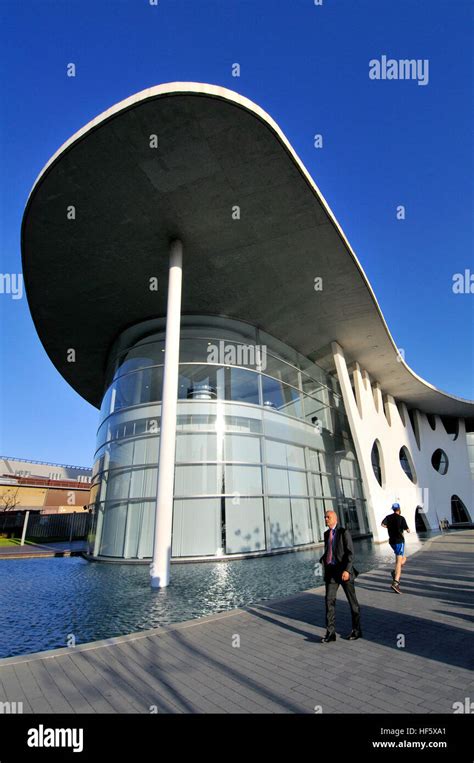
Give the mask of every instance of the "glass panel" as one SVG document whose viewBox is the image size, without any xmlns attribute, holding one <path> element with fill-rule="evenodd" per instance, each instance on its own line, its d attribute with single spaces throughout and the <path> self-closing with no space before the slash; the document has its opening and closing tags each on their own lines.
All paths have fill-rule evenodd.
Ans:
<svg viewBox="0 0 474 763">
<path fill-rule="evenodd" d="M 118 499 L 128 499 L 130 480 L 130 472 L 128 471 L 116 473 L 112 472 L 108 472 L 108 478 L 105 479 L 106 489 L 105 497 L 108 501 Z M 101 496 L 102 499 L 105 496 Z"/>
<path fill-rule="evenodd" d="M 352 499 L 358 498 L 357 499 L 361 498 L 361 487 L 359 482 L 355 480 L 350 481 L 348 480 L 343 480 L 343 485 L 344 495 Z"/>
<path fill-rule="evenodd" d="M 289 471 L 290 495 L 306 495 L 308 494 L 306 478 L 306 472 L 301 472 Z"/>
<path fill-rule="evenodd" d="M 297 369 L 289 365 L 283 361 L 267 354 L 266 358 L 262 358 L 262 370 L 269 376 L 273 377 L 278 380 L 289 384 L 299 389 L 299 373 Z"/>
<path fill-rule="evenodd" d="M 148 368 L 138 372 L 140 374 L 141 386 L 138 402 L 142 403 L 154 402 L 161 401 L 162 397 L 163 377 L 163 366 L 158 366 L 156 367 Z"/>
<path fill-rule="evenodd" d="M 305 395 L 303 398 L 304 408 L 304 416 L 307 422 L 320 429 L 326 429 L 332 432 L 332 426 L 331 413 L 329 407 L 315 399 Z"/>
<path fill-rule="evenodd" d="M 321 476 L 318 474 L 312 474 L 313 487 L 314 491 L 314 495 L 318 496 L 322 496 L 324 494 L 323 489 L 321 483 Z"/>
<path fill-rule="evenodd" d="M 313 536 L 310 517 L 309 500 L 291 498 L 291 510 L 293 522 L 293 528 L 294 544 L 296 545 L 309 543 L 313 541 Z"/>
<path fill-rule="evenodd" d="M 337 377 L 331 374 L 328 374 L 327 377 L 328 385 L 333 391 L 339 395 L 339 398 L 342 394 L 341 390 Z"/>
<path fill-rule="evenodd" d="M 343 485 L 342 485 L 344 496 L 350 498 L 354 498 L 356 497 L 355 492 L 355 482 L 351 480 L 343 479 L 342 481 Z"/>
<path fill-rule="evenodd" d="M 272 549 L 278 548 L 289 547 L 293 545 L 292 520 L 291 521 L 290 498 L 269 498 L 268 502 L 270 521 L 270 536 Z"/>
<path fill-rule="evenodd" d="M 133 465 L 148 464 L 152 464 L 157 465 L 159 457 L 159 444 L 160 438 L 155 436 L 155 437 L 150 436 L 144 438 L 138 439 L 134 441 L 134 446 Z"/>
<path fill-rule="evenodd" d="M 172 556 L 176 557 L 189 556 L 197 556 L 216 555 L 221 545 L 221 499 L 200 499 L 174 499 L 172 545 Z"/>
<path fill-rule="evenodd" d="M 356 504 L 359 521 L 359 527 L 361 533 L 366 533 L 369 529 L 367 520 L 366 509 L 366 504 L 365 500 L 356 500 Z M 360 491 L 362 495 L 361 485 L 359 485 Z"/>
<path fill-rule="evenodd" d="M 145 469 L 140 469 L 131 471 L 130 484 L 130 498 L 152 498 L 156 496 L 157 490 L 157 476 L 158 470 L 155 468 L 149 468 Z"/>
<path fill-rule="evenodd" d="M 215 431 L 216 427 L 216 415 L 202 414 L 194 414 L 190 415 L 177 415 L 177 429 L 182 431 L 203 430 L 210 430 Z"/>
<path fill-rule="evenodd" d="M 300 468 L 305 468 L 305 461 L 304 448 L 300 446 L 280 442 L 267 438 L 266 441 L 266 457 L 267 463 L 270 463 L 287 466 L 292 466 Z"/>
<path fill-rule="evenodd" d="M 317 451 L 311 449 L 310 451 L 309 449 L 309 468 L 314 471 L 320 471 L 319 455 Z M 324 471 L 324 469 L 320 470 Z"/>
<path fill-rule="evenodd" d="M 259 405 L 258 374 L 239 368 L 233 368 L 231 369 L 226 369 L 226 381 L 230 375 L 230 392 L 226 383 L 226 391 L 225 398 L 227 399 Z"/>
<path fill-rule="evenodd" d="M 329 402 L 329 391 L 325 385 L 318 381 L 303 373 L 301 376 L 302 380 L 302 389 L 305 394 L 313 396 L 319 399 L 322 403 L 327 405 Z"/>
<path fill-rule="evenodd" d="M 262 374 L 263 405 L 269 408 L 275 409 L 282 413 L 296 417 L 302 417 L 302 410 L 300 394 L 297 390 L 276 380 Z"/>
<path fill-rule="evenodd" d="M 111 405 L 112 389 L 110 386 L 105 394 L 101 405 L 100 414 L 100 422 L 107 417 L 111 411 Z"/>
<path fill-rule="evenodd" d="M 104 519 L 102 530 L 99 555 L 123 557 L 125 526 L 127 514 L 127 503 L 117 503 L 112 505 L 107 504 L 105 508 Z"/>
<path fill-rule="evenodd" d="M 320 451 L 319 454 L 319 458 L 320 468 L 321 472 L 333 472 L 333 460 L 332 455 L 328 454 L 324 452 Z"/>
<path fill-rule="evenodd" d="M 123 467 L 130 467 L 133 463 L 133 452 L 134 444 L 132 440 L 127 442 L 112 442 L 107 447 L 110 457 L 109 464 L 109 468 L 112 469 Z"/>
<path fill-rule="evenodd" d="M 259 329 L 258 336 L 258 343 L 267 347 L 267 351 L 296 367 L 298 367 L 298 353 L 290 347 L 274 337 Z"/>
<path fill-rule="evenodd" d="M 294 445 L 287 443 L 286 448 L 287 462 L 289 466 L 293 466 L 301 468 L 305 468 L 305 461 L 304 448 Z"/>
<path fill-rule="evenodd" d="M 141 348 L 138 348 L 131 350 L 124 356 L 116 370 L 114 376 L 116 378 L 142 368 L 152 365 L 157 362 L 156 360 L 146 356 Z M 159 362 L 163 362 L 161 358 Z"/>
<path fill-rule="evenodd" d="M 179 433 L 176 440 L 176 462 L 199 461 L 213 461 L 217 460 L 217 438 L 215 433 L 187 433 L 185 434 Z"/>
<path fill-rule="evenodd" d="M 290 491 L 289 486 L 288 473 L 286 469 L 267 468 L 267 474 L 268 490 L 269 494 L 289 495 Z"/>
<path fill-rule="evenodd" d="M 200 362 L 205 363 L 212 362 L 221 364 L 221 361 L 212 359 L 213 357 L 212 353 L 214 342 L 204 337 L 185 338 L 181 337 L 180 342 L 179 363 L 194 362 Z"/>
<path fill-rule="evenodd" d="M 143 504 L 139 503 L 140 504 L 128 504 L 128 510 L 125 534 L 124 553 L 124 558 L 137 558 L 139 537 L 141 525 L 143 509 Z"/>
<path fill-rule="evenodd" d="M 223 387 L 223 369 L 210 365 L 181 365 L 179 370 L 178 395 L 178 399 L 201 400 L 215 400 L 218 396 L 218 386 Z"/>
<path fill-rule="evenodd" d="M 331 510 L 336 512 L 338 511 L 338 507 L 339 505 L 337 500 L 335 499 L 327 499 L 324 501 L 325 511 Z"/>
<path fill-rule="evenodd" d="M 225 493 L 239 493 L 242 495 L 262 494 L 262 484 L 261 467 L 229 465 L 225 464 Z"/>
<path fill-rule="evenodd" d="M 137 554 L 139 558 L 151 558 L 153 553 L 155 518 L 156 502 L 154 500 L 141 503 L 138 505 L 143 505 L 143 509 L 141 527 Z"/>
<path fill-rule="evenodd" d="M 175 475 L 175 496 L 221 494 L 222 486 L 222 479 L 217 478 L 223 473 L 221 467 L 209 465 L 198 465 L 176 466 Z"/>
<path fill-rule="evenodd" d="M 298 354 L 298 364 L 301 369 L 306 374 L 311 377 L 315 380 L 323 384 L 327 384 L 330 378 L 328 374 L 319 366 L 307 358 L 303 356 Z"/>
<path fill-rule="evenodd" d="M 225 415 L 225 427 L 226 431 L 246 431 L 254 433 L 260 433 L 262 430 L 262 423 L 260 419 L 249 418 L 237 416 L 231 416 Z"/>
<path fill-rule="evenodd" d="M 339 466 L 339 472 L 341 476 L 354 479 L 360 477 L 357 464 L 355 460 L 344 458 L 346 459 L 341 459 Z"/>
<path fill-rule="evenodd" d="M 315 499 L 316 510 L 318 541 L 323 540 L 325 530 L 326 530 L 324 518 L 325 513 L 326 509 L 333 508 L 329 504 L 325 506 L 325 501 L 319 499 Z"/>
<path fill-rule="evenodd" d="M 254 551 L 264 551 L 266 547 L 263 510 L 263 502 L 261 498 L 241 498 L 239 502 L 231 499 L 225 499 L 225 523 L 226 553 L 230 554 L 237 553 L 244 553 Z"/>
<path fill-rule="evenodd" d="M 114 383 L 116 391 L 114 409 L 115 411 L 139 404 L 141 402 L 140 397 L 142 378 L 142 371 L 137 371 L 120 378 Z"/>
<path fill-rule="evenodd" d="M 140 368 L 148 367 L 154 365 L 164 363 L 164 349 L 165 343 L 164 339 L 160 341 L 146 341 L 126 351 L 120 356 L 115 376 L 122 375 L 130 371 Z"/>
<path fill-rule="evenodd" d="M 231 435 L 225 435 L 224 449 L 224 459 L 227 461 L 237 461 L 258 463 L 261 461 L 260 446 L 260 438 L 256 437 L 241 436 L 233 434 Z"/>
<path fill-rule="evenodd" d="M 266 462 L 269 464 L 274 464 L 278 465 L 287 466 L 287 462 L 286 449 L 285 443 L 283 443 L 273 440 L 267 438 L 265 443 L 266 451 Z"/>
<path fill-rule="evenodd" d="M 92 474 L 92 481 L 94 481 L 98 474 L 103 470 L 104 456 L 104 448 L 102 448 L 96 453 L 95 460 L 93 465 Z"/>
<path fill-rule="evenodd" d="M 351 532 L 356 533 L 360 532 L 359 520 L 355 501 L 354 501 L 349 498 L 343 502 L 342 507 L 342 513 L 340 509 L 340 511 L 343 515 L 342 519 L 344 524 Z"/>
<path fill-rule="evenodd" d="M 326 475 L 322 474 L 321 477 L 321 484 L 323 492 L 323 495 L 328 496 L 336 496 L 336 489 L 334 477 L 330 475 Z"/>
<path fill-rule="evenodd" d="M 204 357 L 205 362 L 226 366 L 233 366 L 256 370 L 261 364 L 266 366 L 266 359 L 259 347 L 252 342 L 238 342 L 227 339 L 212 339 L 206 343 L 206 353 Z M 201 358 L 194 358 L 195 361 Z"/>
</svg>

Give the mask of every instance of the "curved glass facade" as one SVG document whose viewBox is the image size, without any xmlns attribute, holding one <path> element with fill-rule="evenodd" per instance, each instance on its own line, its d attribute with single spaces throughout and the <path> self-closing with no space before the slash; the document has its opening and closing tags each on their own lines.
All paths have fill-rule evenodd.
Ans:
<svg viewBox="0 0 474 763">
<path fill-rule="evenodd" d="M 337 379 L 273 337 L 242 322 L 215 317 L 183 316 L 181 334 L 172 544 L 172 558 L 213 557 L 288 549 L 320 541 L 324 531 L 324 511 L 334 507 L 355 535 L 368 532 L 362 484 Z M 97 439 L 92 494 L 94 521 L 89 550 L 94 556 L 111 559 L 146 560 L 152 556 L 160 427 L 164 348 L 164 321 L 148 321 L 124 332 L 111 351 Z"/>
</svg>

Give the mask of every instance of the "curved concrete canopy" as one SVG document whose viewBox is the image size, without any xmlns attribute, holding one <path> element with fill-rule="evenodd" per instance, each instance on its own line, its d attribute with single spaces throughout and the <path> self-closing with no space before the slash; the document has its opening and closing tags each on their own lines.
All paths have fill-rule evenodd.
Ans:
<svg viewBox="0 0 474 763">
<path fill-rule="evenodd" d="M 70 385 L 92 404 L 100 407 L 108 351 L 117 335 L 127 327 L 144 320 L 165 315 L 169 239 L 179 237 L 184 242 L 183 312 L 221 315 L 245 320 L 272 334 L 325 367 L 331 366 L 330 343 L 335 340 L 342 346 L 348 361 L 357 360 L 385 392 L 423 411 L 473 419 L 474 402 L 448 395 L 420 378 L 401 360 L 367 277 L 324 198 L 276 123 L 257 105 L 229 89 L 200 83 L 170 83 L 145 90 L 111 107 L 71 137 L 47 163 L 30 193 L 22 224 L 23 273 L 30 307 L 38 334 L 52 362 Z M 149 290 L 149 278 L 158 276 L 159 292 Z M 314 291 L 314 277 L 323 277 L 323 291 Z M 232 207 L 240 206 L 240 220 L 232 219 Z M 150 148 L 151 135 L 158 136 L 158 148 Z M 68 362 L 68 349 L 75 349 L 75 362 Z M 75 220 L 68 219 L 67 208 L 75 207 Z"/>
</svg>

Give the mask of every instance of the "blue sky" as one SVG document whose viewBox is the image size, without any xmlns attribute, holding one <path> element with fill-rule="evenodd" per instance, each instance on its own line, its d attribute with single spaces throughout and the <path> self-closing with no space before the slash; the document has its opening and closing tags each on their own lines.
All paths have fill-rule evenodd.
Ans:
<svg viewBox="0 0 474 763">
<path fill-rule="evenodd" d="M 473 142 L 472 3 L 464 0 L 324 0 L 320 7 L 311 0 L 159 0 L 155 7 L 146 0 L 26 0 L 0 1 L 0 176 L 0 245 L 2 273 L 21 273 L 20 226 L 27 195 L 41 168 L 62 143 L 89 120 L 118 101 L 149 86 L 177 79 L 223 84 L 260 104 L 279 124 L 328 201 L 368 275 L 396 343 L 404 349 L 406 361 L 419 375 L 452 394 L 473 398 L 473 294 L 453 294 L 453 275 L 473 268 Z M 98 412 L 75 393 L 53 368 L 35 332 L 26 301 L 0 293 L 0 316 L 2 324 L 1 366 L 0 451 L 3 455 L 90 466 L 94 450 Z M 385 54 L 392 59 L 429 59 L 429 83 L 424 87 L 412 81 L 369 80 L 369 61 Z M 68 79 L 65 66 L 75 62 L 78 76 Z M 314 133 L 323 134 L 323 149 L 313 148 Z M 397 221 L 396 206 L 406 207 L 406 219 Z M 241 77 L 232 77 L 233 63 L 240 63 Z"/>
</svg>

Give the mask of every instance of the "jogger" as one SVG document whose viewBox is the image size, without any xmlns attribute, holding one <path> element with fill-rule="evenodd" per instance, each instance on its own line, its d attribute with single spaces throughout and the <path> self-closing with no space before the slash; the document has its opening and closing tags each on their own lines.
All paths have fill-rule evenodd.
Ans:
<svg viewBox="0 0 474 763">
<path fill-rule="evenodd" d="M 389 542 L 395 554 L 395 568 L 392 572 L 392 581 L 391 588 L 396 594 L 401 594 L 400 585 L 400 580 L 402 568 L 406 561 L 404 535 L 404 531 L 410 532 L 405 519 L 401 514 L 400 504 L 395 502 L 392 506 L 393 514 L 386 516 L 382 522 L 382 526 L 388 530 L 389 536 Z"/>
</svg>

